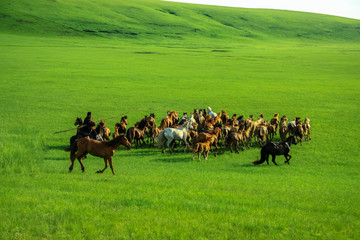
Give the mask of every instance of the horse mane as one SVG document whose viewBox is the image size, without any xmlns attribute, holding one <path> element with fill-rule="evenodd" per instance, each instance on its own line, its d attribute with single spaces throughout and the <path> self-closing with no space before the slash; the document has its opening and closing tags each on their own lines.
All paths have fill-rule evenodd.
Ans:
<svg viewBox="0 0 360 240">
<path fill-rule="evenodd" d="M 120 134 L 120 135 L 116 137 L 109 141 L 103 142 L 105 145 L 110 147 L 116 145 L 120 139 L 125 137 L 124 134 Z"/>
</svg>

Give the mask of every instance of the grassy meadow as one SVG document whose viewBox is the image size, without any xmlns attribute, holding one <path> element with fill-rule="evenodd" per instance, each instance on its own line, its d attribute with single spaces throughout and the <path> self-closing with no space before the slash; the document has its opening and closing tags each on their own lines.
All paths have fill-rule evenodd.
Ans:
<svg viewBox="0 0 360 240">
<path fill-rule="evenodd" d="M 0 20 L 0 115 L 2 120 L 0 130 L 0 239 L 321 239 L 358 239 L 360 234 L 359 153 L 358 128 L 360 93 L 360 21 L 322 15 L 285 11 L 240 9 L 191 5 L 150 0 L 124 1 L 17 1 L 1 1 Z M 284 165 L 284 157 L 277 157 L 278 168 L 272 164 L 253 166 L 251 162 L 260 158 L 260 148 L 256 146 L 239 154 L 224 150 L 216 157 L 210 155 L 207 162 L 191 161 L 192 153 L 161 154 L 161 149 L 146 146 L 128 151 L 122 146 L 116 152 L 114 158 L 115 177 L 108 168 L 102 175 L 94 173 L 105 165 L 102 159 L 91 156 L 84 160 L 85 173 L 81 172 L 79 163 L 75 162 L 74 170 L 69 174 L 69 152 L 64 151 L 76 130 L 58 134 L 53 132 L 74 128 L 75 117 L 83 117 L 91 110 L 95 121 L 127 113 L 130 127 L 145 115 L 155 112 L 157 126 L 168 110 L 177 110 L 180 114 L 208 106 L 217 112 L 224 109 L 230 114 L 258 116 L 261 112 L 269 121 L 275 112 L 293 118 L 298 116 L 311 118 L 312 140 L 292 147 L 290 165 Z M 118 117 L 105 121 L 113 132 Z"/>
</svg>

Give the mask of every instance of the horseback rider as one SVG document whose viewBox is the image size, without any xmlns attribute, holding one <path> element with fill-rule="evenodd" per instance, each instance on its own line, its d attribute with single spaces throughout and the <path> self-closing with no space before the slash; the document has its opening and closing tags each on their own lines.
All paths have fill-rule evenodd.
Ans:
<svg viewBox="0 0 360 240">
<path fill-rule="evenodd" d="M 92 121 L 92 113 L 90 112 L 88 112 L 86 118 L 84 120 L 83 125 L 85 125 L 82 129 L 82 133 L 86 136 L 88 136 L 93 139 L 96 139 L 96 133 L 93 129 L 94 126 L 96 125 L 95 122 Z"/>
<path fill-rule="evenodd" d="M 217 116 L 217 114 L 216 113 L 212 111 L 211 107 L 209 107 L 207 108 L 208 112 L 208 113 L 211 117 L 212 118 L 216 118 Z"/>
</svg>

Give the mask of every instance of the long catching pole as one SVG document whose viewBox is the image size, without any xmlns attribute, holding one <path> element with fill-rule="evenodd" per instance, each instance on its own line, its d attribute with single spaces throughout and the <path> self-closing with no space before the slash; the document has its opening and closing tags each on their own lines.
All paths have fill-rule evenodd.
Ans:
<svg viewBox="0 0 360 240">
<path fill-rule="evenodd" d="M 161 108 L 154 108 L 138 109 L 130 110 L 130 111 L 123 113 L 119 115 L 103 119 L 99 120 L 99 121 L 95 121 L 95 123 L 100 121 L 102 120 L 107 120 L 115 118 L 124 116 L 129 113 L 132 112 L 138 111 L 153 110 L 157 110 L 165 108 L 165 107 Z M 84 127 L 86 125 L 81 125 L 81 126 L 74 128 L 66 130 L 56 132 L 52 133 L 55 134 L 71 131 L 76 130 L 76 129 Z"/>
</svg>

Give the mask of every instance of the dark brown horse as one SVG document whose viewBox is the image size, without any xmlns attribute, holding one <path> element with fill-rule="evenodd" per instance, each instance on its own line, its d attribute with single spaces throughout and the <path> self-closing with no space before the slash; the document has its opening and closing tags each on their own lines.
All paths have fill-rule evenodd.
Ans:
<svg viewBox="0 0 360 240">
<path fill-rule="evenodd" d="M 107 167 L 109 162 L 112 171 L 115 176 L 115 173 L 113 167 L 113 156 L 115 151 L 120 145 L 124 145 L 129 151 L 131 148 L 131 144 L 124 135 L 120 135 L 112 140 L 103 142 L 87 138 L 83 138 L 76 140 L 75 144 L 72 147 L 70 155 L 71 165 L 69 168 L 70 173 L 73 169 L 74 161 L 77 157 L 81 166 L 81 169 L 84 173 L 85 168 L 81 160 L 86 157 L 87 153 L 104 159 L 105 163 L 105 168 L 101 170 L 97 171 L 97 173 L 103 173 Z"/>
<path fill-rule="evenodd" d="M 144 138 L 144 134 L 152 125 L 152 117 L 145 116 L 142 120 L 136 123 L 135 122 L 135 127 L 131 127 L 127 130 L 126 135 L 126 136 L 131 144 L 134 139 L 136 140 L 136 147 L 138 147 L 139 140 L 143 140 L 143 144 L 145 144 Z"/>
<path fill-rule="evenodd" d="M 253 161 L 253 164 L 257 165 L 267 161 L 267 164 L 269 164 L 269 155 L 273 156 L 272 157 L 272 161 L 275 165 L 279 165 L 275 162 L 276 155 L 284 155 L 285 159 L 285 163 L 289 163 L 290 158 L 291 160 L 291 155 L 289 154 L 291 146 L 291 144 L 296 144 L 296 140 L 294 136 L 291 136 L 287 138 L 285 142 L 280 142 L 282 143 L 276 142 L 270 142 L 263 146 L 261 150 L 261 159 L 259 160 Z"/>
<path fill-rule="evenodd" d="M 77 118 L 76 119 L 74 123 L 75 126 L 78 126 L 77 131 L 77 133 L 79 133 L 83 124 L 83 120 L 79 117 Z"/>
</svg>

